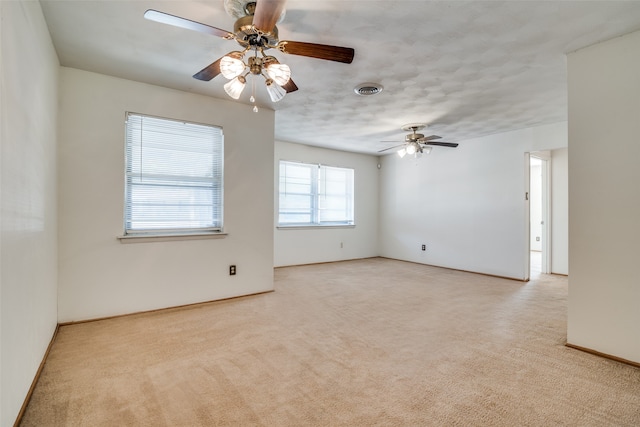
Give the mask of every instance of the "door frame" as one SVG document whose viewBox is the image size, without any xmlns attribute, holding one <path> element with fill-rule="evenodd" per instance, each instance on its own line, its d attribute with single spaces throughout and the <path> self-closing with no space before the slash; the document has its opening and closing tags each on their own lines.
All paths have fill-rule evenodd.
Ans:
<svg viewBox="0 0 640 427">
<path fill-rule="evenodd" d="M 523 281 L 530 281 L 530 265 L 531 261 L 530 250 L 530 233 L 531 229 L 530 222 L 530 167 L 530 152 L 524 152 L 524 171 L 525 169 L 524 178 L 524 211 L 525 217 L 524 224 L 525 234 L 524 232 L 525 240 L 524 263 L 525 267 Z"/>
<path fill-rule="evenodd" d="M 541 160 L 541 164 L 542 182 L 541 186 L 542 206 L 542 213 L 541 250 L 542 258 L 541 273 L 548 274 L 551 272 L 551 212 L 551 151 L 533 151 L 525 154 L 526 171 L 525 178 L 525 189 L 526 193 L 525 212 L 526 219 L 525 223 L 526 227 L 526 263 L 525 280 L 530 280 L 530 275 L 531 229 L 530 219 L 531 219 L 530 205 L 531 183 L 530 177 L 531 171 L 531 158 L 535 158 Z"/>
</svg>

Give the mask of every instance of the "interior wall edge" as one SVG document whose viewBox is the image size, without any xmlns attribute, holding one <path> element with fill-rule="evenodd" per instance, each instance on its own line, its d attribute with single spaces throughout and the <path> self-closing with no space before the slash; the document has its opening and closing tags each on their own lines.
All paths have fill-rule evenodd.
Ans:
<svg viewBox="0 0 640 427">
<path fill-rule="evenodd" d="M 57 324 L 54 331 L 46 350 L 44 354 L 41 362 L 36 372 L 33 380 L 18 414 L 15 422 L 13 427 L 19 427 L 20 423 L 31 398 L 34 390 L 37 384 L 50 352 L 59 331 L 61 325 Z"/>
</svg>

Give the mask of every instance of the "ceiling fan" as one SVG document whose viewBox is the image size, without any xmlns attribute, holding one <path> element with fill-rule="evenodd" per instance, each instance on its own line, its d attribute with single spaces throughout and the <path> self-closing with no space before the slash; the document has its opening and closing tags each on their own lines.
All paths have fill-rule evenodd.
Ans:
<svg viewBox="0 0 640 427">
<path fill-rule="evenodd" d="M 427 125 L 422 123 L 412 123 L 401 127 L 402 130 L 412 132 L 406 135 L 404 143 L 378 151 L 380 153 L 390 150 L 401 148 L 397 152 L 401 158 L 408 154 L 417 158 L 421 157 L 422 153 L 429 154 L 433 146 L 456 147 L 460 144 L 438 141 L 434 141 L 442 138 L 436 135 L 424 136 L 426 135 L 416 132 L 427 127 Z M 382 141 L 385 142 L 396 142 L 394 141 Z"/>
<path fill-rule="evenodd" d="M 285 64 L 281 64 L 276 57 L 264 53 L 271 49 L 284 53 L 334 61 L 348 64 L 352 62 L 355 49 L 343 47 L 294 41 L 280 41 L 276 24 L 284 15 L 285 0 L 225 0 L 225 8 L 229 14 L 237 18 L 233 32 L 224 30 L 194 21 L 151 9 L 145 12 L 144 17 L 149 20 L 209 34 L 228 40 L 235 40 L 242 49 L 230 52 L 193 75 L 198 80 L 209 81 L 221 74 L 230 81 L 224 85 L 225 93 L 238 100 L 244 88 L 249 74 L 256 76 L 264 76 L 266 88 L 273 103 L 279 101 L 288 93 L 299 89 L 291 78 L 291 69 Z M 249 100 L 255 102 L 254 93 Z M 253 110 L 257 112 L 255 105 Z"/>
</svg>

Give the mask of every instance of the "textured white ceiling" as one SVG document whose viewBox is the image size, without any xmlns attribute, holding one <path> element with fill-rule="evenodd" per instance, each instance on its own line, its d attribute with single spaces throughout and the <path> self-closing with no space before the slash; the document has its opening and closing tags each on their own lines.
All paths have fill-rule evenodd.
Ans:
<svg viewBox="0 0 640 427">
<path fill-rule="evenodd" d="M 381 140 L 403 140 L 402 124 L 421 121 L 431 124 L 423 133 L 441 135 L 444 141 L 453 142 L 567 119 L 566 53 L 605 40 L 640 29 L 640 1 L 331 1 L 289 0 L 284 19 L 278 26 L 281 39 L 354 47 L 355 55 L 352 65 L 291 55 L 273 54 L 292 68 L 292 77 L 299 88 L 276 104 L 269 103 L 265 89 L 256 87 L 259 105 L 276 110 L 276 139 L 371 154 L 391 145 Z M 61 65 L 230 100 L 221 88 L 226 81 L 221 75 L 208 83 L 190 77 L 196 72 L 238 46 L 235 42 L 143 19 L 144 10 L 154 9 L 232 31 L 234 19 L 225 12 L 223 0 L 197 1 L 150 1 L 140 0 L 97 1 L 40 0 Z M 385 87 L 382 93 L 368 98 L 354 94 L 353 87 L 362 82 L 379 82 Z M 238 102 L 248 103 L 249 89 Z M 247 105 L 247 115 L 254 114 Z"/>
</svg>

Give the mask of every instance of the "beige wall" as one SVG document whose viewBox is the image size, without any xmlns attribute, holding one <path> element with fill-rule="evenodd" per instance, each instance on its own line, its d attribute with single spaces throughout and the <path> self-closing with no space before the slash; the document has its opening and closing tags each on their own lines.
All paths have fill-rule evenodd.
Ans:
<svg viewBox="0 0 640 427">
<path fill-rule="evenodd" d="M 56 327 L 57 240 L 56 195 L 56 130 L 58 61 L 38 2 L 14 2 L 0 1 L 1 40 L 0 57 L 0 129 L 1 155 L 0 202 L 1 206 L 0 257 L 0 426 L 11 426 L 15 420 Z"/>
<path fill-rule="evenodd" d="M 273 290 L 273 275 L 274 111 L 264 108 L 256 115 L 245 105 L 68 68 L 61 68 L 59 136 L 59 320 L 63 322 L 136 312 Z M 225 239 L 212 239 L 123 243 L 115 237 L 123 233 L 124 171 L 124 120 L 126 111 L 223 126 L 225 142 L 224 230 L 229 234 Z M 229 264 L 237 265 L 237 276 L 228 276 Z M 241 120 L 248 115 L 252 121 Z"/>
<path fill-rule="evenodd" d="M 638 270 L 640 231 L 640 142 L 640 31 L 574 52 L 568 56 L 569 138 L 570 155 L 569 160 L 569 265 L 571 270 L 568 309 L 568 343 L 640 363 L 640 274 Z"/>
<path fill-rule="evenodd" d="M 401 158 L 394 154 L 382 156 L 381 163 L 379 239 L 380 255 L 392 258 L 519 279 L 525 279 L 529 255 L 528 225 L 525 198 L 525 177 L 529 171 L 529 164 L 525 162 L 525 153 L 567 147 L 566 123 L 558 123 L 462 141 L 458 148 L 434 147 L 431 153 L 419 159 Z M 421 250 L 422 243 L 428 247 L 426 251 Z"/>
<path fill-rule="evenodd" d="M 345 152 L 277 141 L 274 166 L 275 172 L 275 206 L 274 223 L 277 228 L 278 214 L 278 173 L 280 160 L 298 161 L 308 163 L 319 163 L 331 166 L 354 168 L 355 204 L 355 228 L 316 228 L 294 229 L 275 229 L 275 266 L 294 265 L 372 257 L 378 255 L 377 238 L 378 214 L 378 184 L 380 172 L 377 166 L 379 157 L 369 155 Z"/>
</svg>

